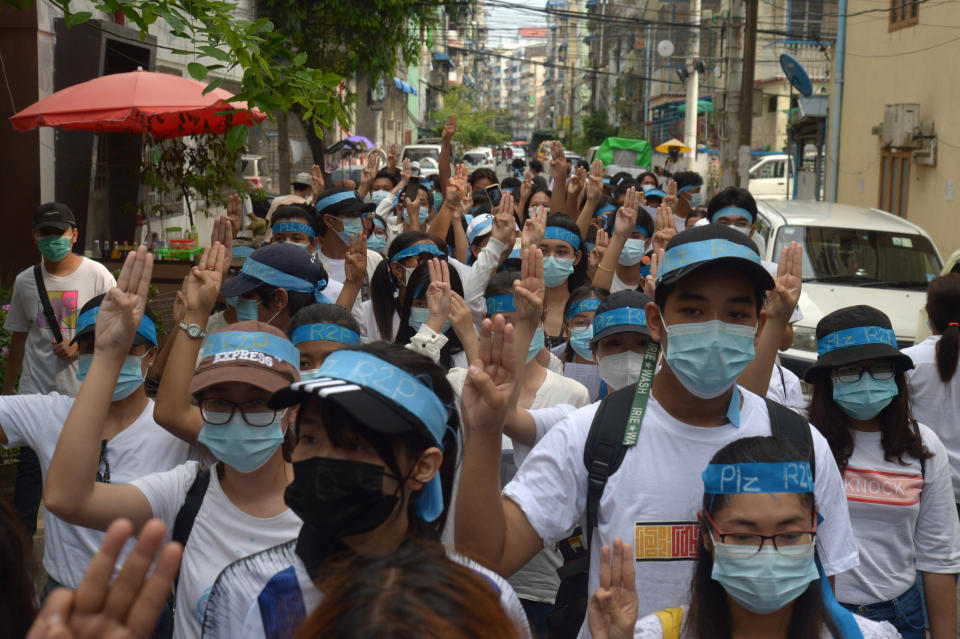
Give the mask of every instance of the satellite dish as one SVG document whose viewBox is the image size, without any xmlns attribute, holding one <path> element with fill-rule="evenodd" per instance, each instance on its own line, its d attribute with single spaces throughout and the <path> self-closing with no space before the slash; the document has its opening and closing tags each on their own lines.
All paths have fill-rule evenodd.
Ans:
<svg viewBox="0 0 960 639">
<path fill-rule="evenodd" d="M 780 64 L 787 78 L 793 87 L 803 96 L 808 97 L 812 95 L 813 91 L 812 83 L 807 73 L 803 67 L 796 59 L 791 56 L 783 53 L 779 58 Z"/>
<path fill-rule="evenodd" d="M 669 40 L 661 40 L 657 45 L 657 53 L 662 57 L 668 57 L 674 54 L 675 48 L 673 43 Z"/>
</svg>

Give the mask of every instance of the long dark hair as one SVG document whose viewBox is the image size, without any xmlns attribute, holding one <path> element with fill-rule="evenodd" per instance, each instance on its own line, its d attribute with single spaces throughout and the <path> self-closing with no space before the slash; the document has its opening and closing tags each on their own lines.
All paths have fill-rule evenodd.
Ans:
<svg viewBox="0 0 960 639">
<path fill-rule="evenodd" d="M 583 238 L 579 228 L 576 223 L 568 215 L 561 213 L 551 213 L 548 217 L 546 227 L 557 227 L 573 233 L 581 240 L 580 247 L 574 250 L 580 252 L 581 258 L 574 268 L 574 272 L 569 276 L 566 282 L 569 292 L 584 285 L 586 278 L 586 271 L 589 254 L 583 242 Z"/>
<path fill-rule="evenodd" d="M 704 541 L 711 532 L 709 523 L 704 515 L 700 522 L 697 557 L 691 587 L 691 597 L 689 609 L 685 622 L 685 629 L 693 639 L 731 639 L 731 620 L 726 592 L 721 584 L 712 578 L 713 558 L 712 552 L 706 548 Z M 827 627 L 835 638 L 839 633 L 824 604 L 819 580 L 814 580 L 795 601 L 788 629 L 788 639 L 805 639 L 822 636 L 823 627 Z M 787 462 L 797 460 L 797 455 L 787 444 L 773 437 L 749 437 L 735 440 L 718 451 L 711 460 L 710 464 L 720 464 L 754 462 Z M 704 493 L 703 512 L 713 515 L 724 508 L 727 502 L 723 497 Z M 800 495 L 805 506 L 809 507 L 812 521 L 814 514 L 814 494 L 808 493 Z"/>
<path fill-rule="evenodd" d="M 531 193 L 520 212 L 520 222 L 521 228 L 525 220 L 529 218 L 529 212 L 530 204 L 534 195 L 538 193 L 545 193 L 548 197 L 552 197 L 552 191 L 547 187 L 534 184 Z"/>
<path fill-rule="evenodd" d="M 564 326 L 566 326 L 566 316 L 573 304 L 585 299 L 596 299 L 602 301 L 609 295 L 609 290 L 599 287 L 583 286 L 571 291 L 563 310 Z M 566 362 L 572 362 L 576 353 L 572 348 L 568 339 L 565 347 L 563 361 Z"/>
<path fill-rule="evenodd" d="M 31 543 L 13 511 L 4 499 L 0 499 L 0 566 L 3 566 L 3 577 L 0 581 L 0 619 L 7 620 L 0 625 L 0 639 L 18 639 L 25 636 L 37 612 L 34 598 L 35 588 L 35 570 Z"/>
<path fill-rule="evenodd" d="M 899 370 L 894 374 L 899 393 L 877 416 L 881 431 L 881 442 L 886 460 L 906 464 L 903 458 L 904 453 L 922 461 L 933 456 L 923 444 L 916 421 L 910 413 L 910 392 L 903 372 Z M 846 415 L 833 398 L 833 388 L 829 370 L 824 370 L 813 379 L 809 415 L 810 421 L 827 439 L 841 473 L 845 470 L 854 448 L 854 439 L 849 426 L 851 418 Z"/>
<path fill-rule="evenodd" d="M 417 267 L 410 277 L 405 290 L 405 297 L 400 306 L 399 314 L 400 320 L 400 325 L 394 342 L 405 346 L 416 332 L 409 325 L 408 321 L 413 302 L 417 299 L 426 298 L 426 290 L 430 285 L 429 265 L 425 263 Z M 445 370 L 453 367 L 452 355 L 464 350 L 460 340 L 452 328 L 444 334 L 449 340 L 441 350 L 439 363 Z M 463 293 L 462 283 L 456 270 L 452 266 L 449 270 L 451 289 L 462 297 Z"/>
<path fill-rule="evenodd" d="M 385 340 L 393 339 L 393 312 L 398 310 L 397 306 L 396 293 L 398 289 L 390 270 L 390 266 L 394 255 L 400 251 L 420 242 L 429 241 L 433 243 L 442 251 L 446 252 L 446 247 L 434 237 L 419 231 L 407 231 L 395 237 L 389 245 L 387 257 L 379 263 L 370 281 L 370 298 L 376 323 L 381 337 Z"/>
<path fill-rule="evenodd" d="M 371 342 L 361 346 L 349 349 L 369 353 L 402 369 L 420 380 L 431 388 L 443 404 L 449 407 L 447 426 L 442 442 L 443 461 L 438 472 L 441 480 L 444 508 L 440 516 L 434 521 L 426 524 L 439 535 L 443 530 L 450 504 L 455 471 L 458 460 L 460 433 L 459 417 L 455 407 L 455 393 L 446 378 L 446 371 L 426 357 L 396 344 L 384 342 Z M 401 468 L 397 455 L 398 450 L 404 450 L 408 459 L 414 461 L 429 447 L 437 446 L 436 442 L 428 440 L 418 433 L 409 431 L 400 435 L 389 435 L 378 432 L 363 424 L 333 402 L 323 402 L 320 407 L 323 424 L 331 443 L 338 448 L 344 446 L 349 433 L 358 435 L 374 449 L 396 477 L 408 477 L 409 469 Z M 408 515 L 411 522 L 416 518 L 414 499 L 423 491 L 417 490 L 410 497 Z"/>
<path fill-rule="evenodd" d="M 938 277 L 930 281 L 927 292 L 926 310 L 931 326 L 942 336 L 936 346 L 936 363 L 941 380 L 945 383 L 950 381 L 956 372 L 960 355 L 960 283 L 960 274 L 952 273 Z"/>
</svg>

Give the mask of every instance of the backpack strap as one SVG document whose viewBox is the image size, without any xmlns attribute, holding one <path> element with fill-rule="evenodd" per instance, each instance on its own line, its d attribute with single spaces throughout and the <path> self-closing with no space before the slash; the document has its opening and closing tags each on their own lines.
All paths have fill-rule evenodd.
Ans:
<svg viewBox="0 0 960 639">
<path fill-rule="evenodd" d="M 809 461 L 812 476 L 816 478 L 816 464 L 815 453 L 810 426 L 806 419 L 794 411 L 766 397 L 772 436 L 789 444 L 792 449 L 798 454 L 800 459 L 805 459 Z"/>
<path fill-rule="evenodd" d="M 45 286 L 42 274 L 41 264 L 37 263 L 33 269 L 34 277 L 41 306 L 44 317 L 54 337 L 54 341 L 58 343 L 63 342 L 63 336 L 59 326 L 59 322 L 52 308 Z"/>
</svg>

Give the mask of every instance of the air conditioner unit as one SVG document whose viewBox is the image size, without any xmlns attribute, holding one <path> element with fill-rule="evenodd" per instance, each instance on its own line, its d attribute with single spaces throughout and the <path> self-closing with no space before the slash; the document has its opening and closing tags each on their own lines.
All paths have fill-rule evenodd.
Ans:
<svg viewBox="0 0 960 639">
<path fill-rule="evenodd" d="M 934 136 L 929 138 L 918 138 L 919 147 L 913 152 L 912 156 L 915 163 L 919 165 L 935 166 L 937 161 L 937 140 Z"/>
<path fill-rule="evenodd" d="M 887 104 L 885 108 L 882 135 L 882 140 L 884 148 L 913 148 L 917 145 L 914 139 L 914 131 L 920 126 L 919 116 L 920 104 Z"/>
</svg>

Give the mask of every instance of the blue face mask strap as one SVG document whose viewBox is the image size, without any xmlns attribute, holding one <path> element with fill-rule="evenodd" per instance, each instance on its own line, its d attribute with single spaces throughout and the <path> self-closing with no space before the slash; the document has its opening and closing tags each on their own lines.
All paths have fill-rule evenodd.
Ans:
<svg viewBox="0 0 960 639">
<path fill-rule="evenodd" d="M 156 325 L 153 320 L 144 313 L 136 332 L 154 346 L 158 345 L 156 329 Z M 75 332 L 78 334 L 84 329 L 91 325 L 95 325 L 100 306 L 96 306 L 80 314 L 77 319 Z"/>
</svg>

